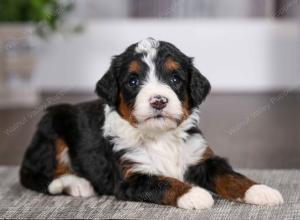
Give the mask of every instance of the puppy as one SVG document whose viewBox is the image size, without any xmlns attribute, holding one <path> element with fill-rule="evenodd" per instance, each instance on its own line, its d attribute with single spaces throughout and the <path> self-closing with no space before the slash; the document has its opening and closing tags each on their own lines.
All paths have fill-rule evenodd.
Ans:
<svg viewBox="0 0 300 220">
<path fill-rule="evenodd" d="M 25 154 L 20 173 L 21 184 L 30 189 L 54 195 L 63 193 L 73 196 L 112 195 L 121 200 L 128 200 L 154 203 L 178 207 L 186 209 L 200 209 L 212 207 L 214 202 L 211 192 L 225 199 L 259 205 L 275 205 L 284 202 L 281 194 L 276 190 L 256 182 L 234 171 L 225 159 L 215 155 L 207 143 L 198 127 L 199 123 L 199 106 L 208 94 L 210 90 L 210 83 L 194 66 L 191 59 L 173 45 L 169 43 L 148 38 L 130 46 L 121 54 L 113 58 L 109 69 L 96 85 L 96 92 L 102 99 L 75 105 L 62 104 L 50 107 L 41 120 L 31 143 Z"/>
</svg>

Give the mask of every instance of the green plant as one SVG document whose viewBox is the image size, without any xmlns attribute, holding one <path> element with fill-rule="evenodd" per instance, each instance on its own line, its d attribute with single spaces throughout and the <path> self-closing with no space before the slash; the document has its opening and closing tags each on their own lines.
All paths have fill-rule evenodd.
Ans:
<svg viewBox="0 0 300 220">
<path fill-rule="evenodd" d="M 56 31 L 63 20 L 65 15 L 72 10 L 74 4 L 63 4 L 58 0 L 0 0 L 0 22 L 28 22 L 36 24 L 37 28 L 38 35 L 44 36 L 50 31 Z"/>
</svg>

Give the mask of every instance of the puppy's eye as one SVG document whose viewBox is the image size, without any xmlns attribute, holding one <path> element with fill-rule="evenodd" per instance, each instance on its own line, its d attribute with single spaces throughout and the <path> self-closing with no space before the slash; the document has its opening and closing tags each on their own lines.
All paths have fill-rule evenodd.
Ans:
<svg viewBox="0 0 300 220">
<path fill-rule="evenodd" d="M 175 85 L 179 84 L 181 81 L 180 77 L 174 74 L 172 74 L 170 78 L 170 82 Z"/>
<path fill-rule="evenodd" d="M 137 76 L 131 76 L 128 81 L 128 85 L 131 87 L 137 87 L 138 86 L 140 82 Z"/>
</svg>

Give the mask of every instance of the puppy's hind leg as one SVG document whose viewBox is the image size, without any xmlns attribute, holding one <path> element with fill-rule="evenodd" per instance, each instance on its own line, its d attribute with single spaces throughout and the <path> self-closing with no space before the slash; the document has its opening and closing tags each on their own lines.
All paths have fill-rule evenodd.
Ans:
<svg viewBox="0 0 300 220">
<path fill-rule="evenodd" d="M 65 193 L 72 196 L 79 197 L 89 197 L 95 195 L 94 189 L 93 188 L 89 181 L 85 179 L 72 174 L 68 174 L 59 177 L 55 179 L 49 184 L 48 189 L 49 193 L 52 194 L 58 194 Z"/>
<path fill-rule="evenodd" d="M 48 189 L 49 194 L 58 194 L 65 193 L 72 196 L 81 197 L 88 197 L 94 195 L 95 193 L 93 188 L 89 181 L 85 179 L 73 174 L 68 151 L 68 147 L 63 139 L 57 139 L 55 144 L 56 148 L 56 160 L 55 179 L 49 184 Z"/>
</svg>

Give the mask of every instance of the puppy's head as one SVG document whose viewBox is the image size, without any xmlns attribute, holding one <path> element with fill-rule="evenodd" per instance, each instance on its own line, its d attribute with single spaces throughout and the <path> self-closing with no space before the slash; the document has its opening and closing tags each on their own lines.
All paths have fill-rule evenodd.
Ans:
<svg viewBox="0 0 300 220">
<path fill-rule="evenodd" d="M 185 55 L 173 45 L 169 43 L 161 41 L 157 41 L 151 38 L 147 38 L 127 48 L 122 54 L 115 56 L 109 69 L 105 74 L 98 82 L 96 88 L 97 94 L 105 100 L 109 106 L 113 108 L 126 120 L 133 126 L 146 130 L 166 131 L 176 128 L 182 121 L 188 117 L 193 107 L 198 107 L 208 94 L 210 90 L 210 85 L 208 81 L 192 64 L 192 59 Z"/>
</svg>

